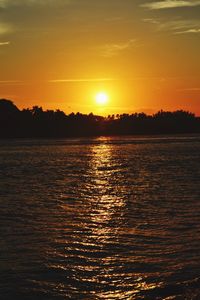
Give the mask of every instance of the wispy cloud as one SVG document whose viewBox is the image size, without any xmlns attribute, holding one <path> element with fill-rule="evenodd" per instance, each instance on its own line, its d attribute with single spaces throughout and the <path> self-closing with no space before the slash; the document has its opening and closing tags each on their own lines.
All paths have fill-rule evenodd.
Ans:
<svg viewBox="0 0 200 300">
<path fill-rule="evenodd" d="M 14 80 L 0 80 L 0 85 L 21 85 L 24 83 L 22 81 Z"/>
<path fill-rule="evenodd" d="M 191 29 L 189 29 L 182 31 L 176 32 L 176 34 L 185 34 L 192 33 L 197 34 L 195 33 L 200 33 L 200 28 L 197 29 L 195 28 Z"/>
<path fill-rule="evenodd" d="M 161 81 L 168 79 L 176 79 L 176 77 L 170 77 L 164 78 L 156 77 L 146 76 L 148 77 L 143 76 L 141 77 L 125 77 L 107 78 L 91 78 L 69 79 L 56 79 L 50 80 L 47 82 L 52 83 L 66 83 L 70 82 L 74 83 L 89 82 L 95 82 L 112 81 L 140 81 L 147 80 L 151 79 Z"/>
<path fill-rule="evenodd" d="M 161 30 L 170 30 L 178 32 L 181 31 L 188 31 L 193 30 L 191 31 L 198 30 L 200 27 L 200 20 L 193 19 L 189 20 L 179 19 L 174 20 L 161 22 L 160 21 L 159 28 Z"/>
<path fill-rule="evenodd" d="M 148 23 L 155 24 L 160 24 L 160 21 L 157 20 L 152 18 L 145 18 L 141 21 Z"/>
<path fill-rule="evenodd" d="M 50 80 L 47 82 L 54 83 L 74 83 L 78 82 L 76 83 L 87 82 L 97 82 L 110 81 L 114 81 L 118 79 L 112 78 L 81 78 L 79 79 L 58 79 Z"/>
<path fill-rule="evenodd" d="M 183 0 L 162 0 L 164 1 L 159 1 L 142 4 L 141 7 L 147 8 L 152 10 L 167 9 L 175 8 L 188 7 L 193 7 L 198 6 L 200 5 L 200 1 L 198 0 L 189 0 L 191 1 Z"/>
<path fill-rule="evenodd" d="M 147 22 L 155 25 L 155 28 L 160 31 L 170 31 L 174 34 L 179 34 L 194 33 L 192 34 L 200 33 L 200 20 L 198 19 L 192 19 L 188 20 L 177 18 L 175 18 L 170 20 L 162 19 L 143 19 L 144 22 Z"/>
<path fill-rule="evenodd" d="M 101 47 L 100 48 L 101 56 L 108 57 L 116 56 L 117 55 L 121 52 L 133 47 L 135 44 L 136 40 L 132 39 L 126 42 L 113 44 L 107 44 Z"/>
<path fill-rule="evenodd" d="M 190 88 L 186 88 L 180 89 L 177 91 L 185 91 L 196 92 L 200 92 L 200 87 L 192 87 Z"/>
<path fill-rule="evenodd" d="M 3 46 L 10 45 L 10 41 L 5 41 L 7 42 L 0 42 L 0 46 Z"/>
</svg>

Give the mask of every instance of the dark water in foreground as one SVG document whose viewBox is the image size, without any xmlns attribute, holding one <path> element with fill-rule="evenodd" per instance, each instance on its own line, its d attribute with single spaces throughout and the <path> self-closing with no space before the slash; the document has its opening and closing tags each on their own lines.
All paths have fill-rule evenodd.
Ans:
<svg viewBox="0 0 200 300">
<path fill-rule="evenodd" d="M 0 141 L 0 231 L 1 235 L 0 246 L 0 299 L 24 299 L 138 299 L 200 299 L 200 137 L 136 138 L 108 138 L 40 141 L 34 140 Z"/>
</svg>

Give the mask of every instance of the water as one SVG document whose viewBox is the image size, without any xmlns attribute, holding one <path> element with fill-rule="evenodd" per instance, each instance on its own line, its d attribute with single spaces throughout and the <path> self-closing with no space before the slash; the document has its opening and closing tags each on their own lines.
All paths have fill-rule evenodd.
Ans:
<svg viewBox="0 0 200 300">
<path fill-rule="evenodd" d="M 2 300 L 71 299 L 200 299 L 200 191 L 199 187 L 200 177 L 200 136 L 187 137 L 131 137 L 58 140 L 8 140 L 0 141 L 0 209 L 1 213 L 0 226 L 1 237 L 0 244 L 0 294 Z"/>
</svg>

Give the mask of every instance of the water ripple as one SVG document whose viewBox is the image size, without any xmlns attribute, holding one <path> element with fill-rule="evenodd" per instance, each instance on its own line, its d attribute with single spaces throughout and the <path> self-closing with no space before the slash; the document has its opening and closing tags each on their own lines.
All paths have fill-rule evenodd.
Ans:
<svg viewBox="0 0 200 300">
<path fill-rule="evenodd" d="M 200 200 L 199 184 L 200 174 L 200 138 L 196 136 L 188 137 L 136 137 L 60 140 L 42 141 L 32 140 L 0 141 L 0 206 L 1 212 L 0 229 L 2 238 L 0 242 L 0 267 L 2 274 L 0 284 L 1 295 L 3 300 L 18 299 L 26 300 L 39 299 L 165 299 L 199 299 L 200 269 Z"/>
</svg>

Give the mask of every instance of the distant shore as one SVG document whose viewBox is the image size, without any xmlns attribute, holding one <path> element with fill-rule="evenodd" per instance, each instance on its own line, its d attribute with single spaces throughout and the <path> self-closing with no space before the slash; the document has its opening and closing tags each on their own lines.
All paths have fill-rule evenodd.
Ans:
<svg viewBox="0 0 200 300">
<path fill-rule="evenodd" d="M 0 138 L 62 138 L 79 137 L 133 135 L 154 135 L 177 134 L 193 134 L 200 133 L 200 117 L 196 117 L 193 113 L 181 110 L 171 112 L 169 111 L 160 111 L 153 115 L 149 115 L 142 113 L 109 115 L 106 117 L 98 116 L 91 113 L 90 114 L 74 113 L 67 115 L 62 111 L 58 110 L 54 111 L 50 110 L 43 111 L 42 107 L 35 106 L 30 109 L 19 110 L 11 100 L 1 99 L 0 102 Z"/>
</svg>

